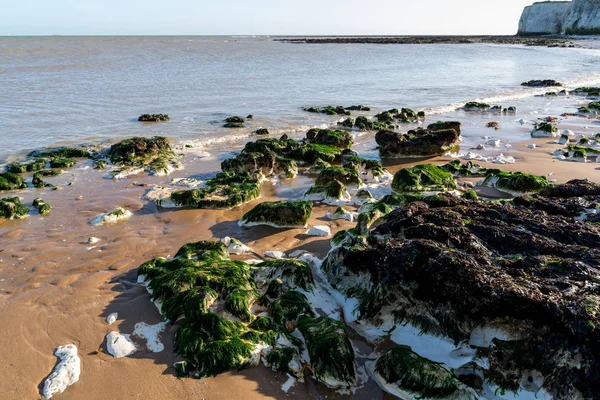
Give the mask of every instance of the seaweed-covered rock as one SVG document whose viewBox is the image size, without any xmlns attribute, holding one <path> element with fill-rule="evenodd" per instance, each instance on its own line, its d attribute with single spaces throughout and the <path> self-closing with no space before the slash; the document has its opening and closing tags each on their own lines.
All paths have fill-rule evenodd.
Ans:
<svg viewBox="0 0 600 400">
<path fill-rule="evenodd" d="M 456 183 L 452 174 L 441 167 L 429 164 L 422 164 L 417 166 L 401 169 L 395 175 L 392 184 L 392 189 L 398 192 L 411 192 L 434 191 L 444 191 L 451 190 L 456 188 Z"/>
<path fill-rule="evenodd" d="M 475 202 L 444 194 L 406 204 L 389 213 L 383 222 L 359 237 L 347 236 L 332 249 L 322 266 L 327 279 L 338 291 L 358 301 L 359 319 L 392 319 L 397 326 L 411 325 L 424 334 L 446 337 L 457 343 L 470 340 L 481 327 L 496 327 L 499 320 L 509 321 L 502 331 L 490 331 L 484 354 L 489 354 L 489 368 L 481 371 L 483 379 L 507 391 L 518 391 L 524 378 L 533 370 L 542 371 L 541 388 L 555 398 L 595 398 L 600 389 L 600 274 L 596 266 L 600 260 L 600 228 L 596 225 L 578 221 L 578 215 L 552 214 L 546 210 L 559 209 L 568 203 L 586 205 L 589 199 L 579 198 L 533 196 L 534 202 L 524 199 L 524 203 Z M 574 182 L 546 191 L 562 195 L 595 190 L 588 182 Z"/>
<path fill-rule="evenodd" d="M 66 158 L 55 158 L 50 160 L 50 167 L 53 168 L 70 168 L 75 165 L 76 161 L 74 159 Z"/>
<path fill-rule="evenodd" d="M 270 304 L 269 312 L 275 323 L 281 327 L 285 326 L 285 323 L 289 321 L 296 322 L 301 315 L 316 316 L 311 305 L 306 296 L 300 292 L 295 290 L 291 290 L 286 292 Z"/>
<path fill-rule="evenodd" d="M 221 169 L 224 171 L 232 171 L 236 173 L 241 173 L 245 172 L 252 173 L 259 170 L 263 175 L 268 176 L 272 174 L 275 166 L 276 154 L 270 151 L 262 152 L 246 152 L 244 151 L 236 156 L 236 157 L 224 160 L 221 164 Z"/>
<path fill-rule="evenodd" d="M 168 121 L 170 117 L 166 114 L 142 114 L 138 119 L 138 121 L 143 122 L 149 122 Z"/>
<path fill-rule="evenodd" d="M 421 128 L 409 131 L 404 134 L 398 132 L 383 130 L 379 131 L 376 135 L 376 141 L 379 146 L 380 156 L 387 157 L 416 156 L 431 156 L 443 154 L 455 148 L 459 145 L 460 127 L 458 131 L 452 128 L 432 131 Z"/>
<path fill-rule="evenodd" d="M 80 148 L 64 147 L 58 147 L 47 149 L 34 151 L 29 154 L 28 157 L 35 158 L 88 158 L 92 156 L 90 152 L 85 149 Z"/>
<path fill-rule="evenodd" d="M 124 208 L 120 207 L 106 213 L 100 214 L 93 218 L 90 222 L 90 224 L 95 225 L 113 224 L 125 221 L 130 218 L 133 214 L 128 210 Z"/>
<path fill-rule="evenodd" d="M 269 135 L 270 133 L 268 129 L 264 128 L 260 128 L 255 131 L 255 134 L 260 135 Z"/>
<path fill-rule="evenodd" d="M 4 173 L 0 173 L 0 190 L 14 190 L 26 188 L 27 186 L 21 176 L 11 172 Z"/>
<path fill-rule="evenodd" d="M 281 283 L 289 288 L 291 287 L 300 288 L 304 290 L 311 290 L 314 286 L 314 281 L 311 269 L 307 263 L 303 261 L 288 259 L 282 259 L 278 260 L 273 260 L 265 261 L 256 265 L 255 266 L 254 274 L 266 280 L 279 280 Z"/>
<path fill-rule="evenodd" d="M 474 392 L 464 388 L 451 371 L 439 364 L 422 357 L 405 347 L 396 347 L 389 351 L 372 364 L 367 366 L 369 372 L 382 389 L 400 398 L 437 398 L 478 399 Z"/>
<path fill-rule="evenodd" d="M 273 173 L 277 175 L 282 178 L 295 178 L 298 174 L 298 168 L 297 164 L 294 160 L 286 158 L 277 157 L 274 166 Z"/>
<path fill-rule="evenodd" d="M 36 172 L 35 172 L 33 176 L 32 183 L 36 188 L 50 187 L 54 187 L 54 185 L 47 183 L 42 179 L 45 177 L 51 177 L 60 175 L 63 172 L 60 170 L 41 170 Z"/>
<path fill-rule="evenodd" d="M 51 206 L 40 198 L 36 198 L 33 202 L 33 206 L 37 208 L 40 215 L 46 215 L 50 213 L 51 211 Z"/>
<path fill-rule="evenodd" d="M 478 102 L 469 102 L 467 103 L 466 103 L 463 109 L 468 112 L 478 112 L 487 111 L 491 108 L 490 104 Z"/>
<path fill-rule="evenodd" d="M 29 213 L 27 206 L 23 205 L 20 201 L 18 197 L 8 197 L 0 199 L 0 218 L 11 219 L 22 219 L 27 217 Z"/>
<path fill-rule="evenodd" d="M 346 149 L 351 147 L 353 142 L 352 135 L 348 132 L 339 130 L 317 129 L 312 129 L 308 131 L 306 136 L 308 143 L 323 145 L 335 146 L 336 148 Z"/>
<path fill-rule="evenodd" d="M 427 130 L 432 132 L 449 130 L 450 129 L 454 130 L 459 134 L 461 134 L 461 123 L 457 121 L 438 121 L 427 126 Z"/>
<path fill-rule="evenodd" d="M 225 119 L 225 123 L 223 126 L 227 128 L 240 128 L 244 127 L 245 119 L 241 117 L 237 116 L 233 116 Z"/>
<path fill-rule="evenodd" d="M 527 82 L 523 82 L 521 85 L 523 86 L 532 87 L 559 87 L 563 86 L 561 83 L 554 80 L 531 80 Z"/>
<path fill-rule="evenodd" d="M 520 172 L 506 172 L 494 169 L 495 170 L 487 170 L 485 180 L 480 184 L 484 186 L 494 187 L 508 193 L 516 196 L 528 193 L 533 193 L 538 192 L 548 185 L 549 181 L 547 177 L 528 174 Z"/>
<path fill-rule="evenodd" d="M 572 93 L 577 94 L 581 94 L 589 96 L 600 96 L 600 87 L 579 87 L 572 91 Z"/>
<path fill-rule="evenodd" d="M 330 204 L 336 205 L 342 203 L 347 203 L 351 201 L 351 197 L 345 185 L 341 182 L 337 180 L 333 180 L 332 182 L 326 185 L 316 185 L 311 187 L 305 194 L 305 199 L 312 201 L 321 201 Z"/>
<path fill-rule="evenodd" d="M 316 179 L 315 184 L 317 186 L 328 186 L 335 180 L 339 181 L 346 186 L 352 186 L 357 187 L 361 186 L 361 181 L 358 169 L 341 167 L 337 166 L 332 166 L 322 170 Z"/>
<path fill-rule="evenodd" d="M 356 380 L 356 375 L 354 359 L 354 350 L 341 322 L 327 317 L 311 317 L 303 314 L 298 320 L 297 328 L 303 335 L 311 363 L 311 368 L 316 378 L 328 386 L 334 388 L 352 386 Z"/>
<path fill-rule="evenodd" d="M 283 228 L 305 228 L 312 211 L 312 203 L 308 201 L 297 200 L 295 201 L 288 201 L 266 202 L 260 203 L 242 217 L 239 222 L 239 226 L 268 225 Z"/>
<path fill-rule="evenodd" d="M 349 115 L 351 114 L 349 110 L 342 106 L 333 106 L 329 105 L 331 106 L 319 107 L 312 107 L 304 108 L 305 111 L 313 113 L 321 113 L 329 115 Z"/>
<path fill-rule="evenodd" d="M 154 137 L 150 138 L 134 137 L 135 138 L 126 139 L 120 142 L 113 144 L 108 151 L 107 155 L 113 164 L 132 165 L 140 165 L 144 166 L 148 165 L 158 157 L 172 157 L 174 154 L 171 149 L 168 139 L 164 137 Z"/>
<path fill-rule="evenodd" d="M 259 295 L 250 277 L 250 267 L 244 262 L 230 260 L 225 244 L 218 242 L 198 242 L 184 245 L 171 260 L 157 258 L 144 263 L 138 270 L 138 274 L 148 281 L 148 287 L 155 301 L 160 303 L 162 312 L 173 322 L 185 317 L 184 321 L 178 326 L 175 343 L 176 352 L 186 359 L 188 368 L 196 377 L 213 376 L 233 368 L 242 368 L 258 362 L 261 350 L 264 346 L 274 344 L 275 333 L 268 329 L 268 324 L 261 323 L 253 325 L 257 330 L 211 311 L 211 305 L 222 299 L 226 311 L 245 321 L 254 320 L 250 308 Z"/>
<path fill-rule="evenodd" d="M 554 138 L 560 136 L 559 132 L 557 127 L 551 123 L 547 122 L 541 122 L 536 124 L 534 128 L 531 133 L 531 138 Z"/>
<path fill-rule="evenodd" d="M 42 159 L 35 159 L 30 161 L 14 163 L 7 166 L 8 172 L 15 173 L 35 172 L 41 170 L 43 170 L 46 166 L 46 159 L 40 158 Z"/>
<path fill-rule="evenodd" d="M 156 201 L 159 206 L 175 206 L 208 209 L 226 209 L 238 206 L 260 197 L 261 191 L 261 180 L 247 173 L 235 173 L 231 171 L 216 174 L 216 177 L 208 180 L 204 188 L 177 191 L 173 191 L 167 198 L 160 198 Z"/>
</svg>

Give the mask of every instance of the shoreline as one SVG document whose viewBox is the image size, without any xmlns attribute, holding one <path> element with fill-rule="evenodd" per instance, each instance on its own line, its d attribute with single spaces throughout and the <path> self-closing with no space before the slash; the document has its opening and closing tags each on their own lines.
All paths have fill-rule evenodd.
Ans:
<svg viewBox="0 0 600 400">
<path fill-rule="evenodd" d="M 495 44 L 558 47 L 579 47 L 571 37 L 556 35 L 539 36 L 497 35 L 430 35 L 366 36 L 332 36 L 324 35 L 322 36 L 307 36 L 274 38 L 273 41 L 288 43 L 325 44 L 480 44 Z M 583 40 L 578 35 L 577 40 Z"/>
</svg>

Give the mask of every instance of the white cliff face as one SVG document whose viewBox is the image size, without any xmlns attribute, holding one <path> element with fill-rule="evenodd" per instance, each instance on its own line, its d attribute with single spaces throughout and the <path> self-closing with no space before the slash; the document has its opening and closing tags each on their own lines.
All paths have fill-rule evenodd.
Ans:
<svg viewBox="0 0 600 400">
<path fill-rule="evenodd" d="M 563 25 L 571 13 L 571 2 L 542 2 L 531 5 L 525 8 L 519 22 L 519 29 L 518 34 L 524 35 L 547 34 L 558 34 L 563 32 Z"/>
<path fill-rule="evenodd" d="M 600 0 L 573 0 L 569 14 L 563 27 L 565 33 L 582 34 L 600 34 Z"/>
<path fill-rule="evenodd" d="M 523 35 L 548 34 L 595 34 L 600 35 L 600 0 L 575 0 L 571 1 L 553 1 L 539 2 L 525 8 L 519 22 L 519 29 L 518 34 Z"/>
</svg>

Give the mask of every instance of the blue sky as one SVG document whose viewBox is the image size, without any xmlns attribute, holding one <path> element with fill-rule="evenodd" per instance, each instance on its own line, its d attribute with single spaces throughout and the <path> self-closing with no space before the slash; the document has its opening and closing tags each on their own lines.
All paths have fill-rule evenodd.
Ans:
<svg viewBox="0 0 600 400">
<path fill-rule="evenodd" d="M 103 0 L 7 0 L 0 14 L 0 35 L 245 35 L 329 35 L 460 34 L 516 34 L 519 17 L 524 6 L 531 4 L 532 0 L 460 0 L 456 1 L 442 0 L 304 0 L 300 1 L 280 0 Z"/>
</svg>

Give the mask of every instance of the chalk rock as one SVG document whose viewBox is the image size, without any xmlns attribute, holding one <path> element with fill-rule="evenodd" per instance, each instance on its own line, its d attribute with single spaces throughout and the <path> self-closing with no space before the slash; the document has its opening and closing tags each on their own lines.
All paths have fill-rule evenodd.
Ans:
<svg viewBox="0 0 600 400">
<path fill-rule="evenodd" d="M 114 312 L 116 313 L 112 313 L 106 318 L 106 322 L 110 325 L 112 325 L 118 318 L 118 313 Z"/>
<path fill-rule="evenodd" d="M 128 356 L 132 354 L 136 351 L 136 347 L 130 338 L 130 334 L 122 334 L 118 332 L 114 331 L 109 333 L 106 337 L 107 347 L 107 351 L 116 358 L 120 358 Z"/>
<path fill-rule="evenodd" d="M 310 236 L 315 236 L 326 237 L 331 235 L 330 227 L 326 226 L 313 226 L 305 233 Z"/>
<path fill-rule="evenodd" d="M 54 354 L 60 359 L 60 361 L 53 370 L 46 380 L 44 384 L 43 394 L 46 399 L 51 399 L 53 395 L 64 392 L 68 386 L 72 385 L 79 380 L 81 368 L 81 362 L 77 352 L 77 347 L 73 344 L 66 345 L 57 347 Z"/>
</svg>

